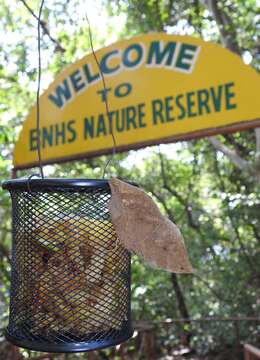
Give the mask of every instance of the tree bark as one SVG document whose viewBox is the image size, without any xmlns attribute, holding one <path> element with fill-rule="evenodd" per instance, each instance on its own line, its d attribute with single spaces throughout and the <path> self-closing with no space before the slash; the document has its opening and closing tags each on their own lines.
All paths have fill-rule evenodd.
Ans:
<svg viewBox="0 0 260 360">
<path fill-rule="evenodd" d="M 218 140 L 217 138 L 213 137 L 209 137 L 208 139 L 215 149 L 223 153 L 230 161 L 234 166 L 241 170 L 249 170 L 249 166 L 248 162 L 239 156 L 236 151 L 231 149 Z"/>
<path fill-rule="evenodd" d="M 206 4 L 212 15 L 218 27 L 221 39 L 222 44 L 227 48 L 241 57 L 241 50 L 238 43 L 237 38 L 237 32 L 235 27 L 228 13 L 219 7 L 219 0 L 206 0 Z M 255 157 L 254 161 L 250 162 L 243 159 L 233 150 L 230 149 L 226 146 L 218 141 L 215 137 L 211 137 L 210 140 L 211 144 L 218 150 L 222 152 L 235 166 L 243 171 L 249 170 L 250 175 L 252 175 L 255 181 L 260 182 L 260 155 L 259 151 L 260 147 L 260 128 L 255 128 L 256 150 Z"/>
<path fill-rule="evenodd" d="M 229 49 L 233 52 L 239 55 L 240 55 L 240 50 L 237 41 L 237 36 L 235 28 L 233 25 L 231 20 L 227 13 L 220 9 L 218 5 L 218 0 L 207 0 L 206 2 L 210 11 L 211 11 L 212 15 L 218 26 L 221 38 L 221 40 L 224 46 Z"/>
<path fill-rule="evenodd" d="M 177 276 L 174 272 L 171 275 L 171 280 L 176 297 L 178 308 L 180 315 L 181 318 L 187 319 L 188 320 L 183 323 L 185 327 L 183 330 L 182 335 L 182 341 L 181 341 L 183 345 L 188 346 L 190 342 L 192 334 L 191 333 L 190 326 L 191 324 L 189 320 L 189 313 L 186 304 L 184 296 L 179 284 Z"/>
</svg>

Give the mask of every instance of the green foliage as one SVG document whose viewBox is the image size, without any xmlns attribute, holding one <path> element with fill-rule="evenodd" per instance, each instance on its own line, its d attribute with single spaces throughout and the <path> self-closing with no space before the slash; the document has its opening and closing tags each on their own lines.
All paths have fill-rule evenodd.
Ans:
<svg viewBox="0 0 260 360">
<path fill-rule="evenodd" d="M 258 316 L 260 310 L 259 295 L 260 276 L 259 267 L 259 243 L 260 239 L 259 220 L 259 183 L 250 172 L 238 169 L 222 152 L 216 150 L 207 139 L 172 144 L 116 155 L 108 167 L 108 175 L 138 182 L 155 200 L 166 215 L 177 223 L 183 233 L 193 266 L 196 270 L 195 275 L 185 275 L 177 277 L 189 316 L 194 318 L 207 317 Z M 170 33 L 190 34 L 224 44 L 241 55 L 252 57 L 252 66 L 260 69 L 259 22 L 256 0 L 211 1 L 201 2 L 196 0 L 174 1 L 119 0 L 103 1 L 102 13 L 108 12 L 111 17 L 104 34 L 97 23 L 92 21 L 95 48 L 108 43 L 110 38 L 119 38 L 142 32 L 163 31 Z M 35 101 L 37 73 L 36 36 L 36 21 L 21 2 L 13 4 L 6 0 L 0 0 L 0 30 L 2 41 L 0 56 L 0 175 L 2 180 L 10 177 L 13 145 L 21 127 L 22 122 L 29 108 Z M 54 41 L 45 33 L 42 44 L 43 72 L 43 89 L 68 64 L 90 51 L 87 27 L 79 0 L 67 1 L 63 0 L 45 1 L 44 21 Z M 139 258 L 134 257 L 132 269 L 133 295 L 133 314 L 135 320 L 163 321 L 167 319 L 183 317 L 170 274 L 159 270 L 152 269 Z M 233 323 L 211 322 L 168 326 L 168 330 L 158 325 L 157 329 L 159 345 L 162 351 L 178 343 L 180 334 L 192 332 L 191 344 L 201 353 L 220 349 L 234 344 L 235 332 Z M 7 193 L 0 188 L 0 314 L 2 323 L 6 324 L 9 282 L 11 235 L 10 199 Z M 45 167 L 46 174 L 59 177 L 101 177 L 108 157 Z M 218 140 L 259 171 L 254 130 L 232 135 L 219 136 Z M 240 340 L 258 343 L 257 323 L 245 323 L 240 324 Z M 37 15 L 38 1 L 28 1 L 28 5 Z M 124 28 L 113 26 L 120 18 L 125 20 Z M 217 4 L 218 13 L 214 12 L 209 4 Z M 34 171 L 19 172 L 19 176 L 26 175 Z"/>
</svg>

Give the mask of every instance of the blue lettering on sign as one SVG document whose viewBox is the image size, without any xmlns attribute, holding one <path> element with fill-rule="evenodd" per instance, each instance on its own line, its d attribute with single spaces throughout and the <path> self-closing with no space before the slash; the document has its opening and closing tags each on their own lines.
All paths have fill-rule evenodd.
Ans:
<svg viewBox="0 0 260 360">
<path fill-rule="evenodd" d="M 110 75 L 116 72 L 120 69 L 120 65 L 116 65 L 112 67 L 113 66 L 109 65 L 109 60 L 114 57 L 118 57 L 119 50 L 114 50 L 110 52 L 103 56 L 100 62 L 100 67 L 103 73 L 106 74 Z"/>
<path fill-rule="evenodd" d="M 173 59 L 176 47 L 176 42 L 169 42 L 165 45 L 163 41 L 153 41 L 151 44 L 147 59 L 147 66 L 161 67 L 164 66 L 171 66 Z"/>
<path fill-rule="evenodd" d="M 61 84 L 57 86 L 55 90 L 55 94 L 50 94 L 48 97 L 57 107 L 62 108 L 66 102 L 70 100 L 72 98 L 72 94 L 70 89 L 68 80 L 66 78 Z"/>
<path fill-rule="evenodd" d="M 99 60 L 100 68 L 104 76 L 113 76 L 124 70 L 127 71 L 133 70 L 142 65 L 151 68 L 162 67 L 174 71 L 180 71 L 184 73 L 191 73 L 197 60 L 200 48 L 195 45 L 178 42 L 157 40 L 159 41 L 151 41 L 148 47 L 141 43 L 134 43 L 129 45 L 122 51 L 118 49 L 111 50 L 105 53 Z M 82 67 L 74 71 L 56 87 L 52 93 L 48 97 L 51 102 L 58 108 L 63 108 L 72 98 L 102 79 L 97 64 L 94 72 L 91 63 L 84 63 Z M 224 89 L 229 95 L 227 106 L 232 107 L 232 91 L 228 89 Z M 218 93 L 215 99 L 218 105 L 220 95 Z M 120 96 L 120 93 L 116 96 Z"/>
<path fill-rule="evenodd" d="M 140 44 L 133 44 L 126 48 L 126 49 L 123 54 L 122 60 L 125 67 L 133 69 L 134 68 L 141 64 L 142 60 L 144 56 L 144 51 L 145 53 L 144 47 Z"/>
</svg>

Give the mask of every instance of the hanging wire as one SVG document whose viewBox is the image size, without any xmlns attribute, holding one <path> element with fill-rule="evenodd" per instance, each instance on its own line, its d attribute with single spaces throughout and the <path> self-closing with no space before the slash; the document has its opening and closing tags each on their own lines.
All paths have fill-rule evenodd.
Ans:
<svg viewBox="0 0 260 360">
<path fill-rule="evenodd" d="M 102 80 L 103 89 L 106 90 L 106 84 L 104 75 L 99 62 L 96 55 L 93 44 L 93 39 L 92 32 L 89 19 L 87 13 L 85 13 L 85 15 L 88 25 L 88 31 L 90 44 L 92 53 L 99 70 L 100 75 Z M 111 121 L 111 135 L 113 140 L 113 144 L 112 155 L 110 156 L 108 160 L 105 164 L 102 177 L 104 178 L 108 167 L 114 157 L 116 153 L 116 146 L 117 146 L 113 127 L 112 118 Z M 109 121 L 110 119 L 110 113 L 108 99 L 107 94 L 105 91 L 104 102 L 105 100 L 106 114 Z"/>
<path fill-rule="evenodd" d="M 43 168 L 42 161 L 41 153 L 40 136 L 40 103 L 39 98 L 40 94 L 41 76 L 41 16 L 44 3 L 44 0 L 42 0 L 40 4 L 38 19 L 37 34 L 38 57 L 38 75 L 37 96 L 37 105 L 36 103 L 37 109 L 36 119 L 37 135 L 37 144 L 38 160 L 41 178 L 44 178 Z"/>
</svg>

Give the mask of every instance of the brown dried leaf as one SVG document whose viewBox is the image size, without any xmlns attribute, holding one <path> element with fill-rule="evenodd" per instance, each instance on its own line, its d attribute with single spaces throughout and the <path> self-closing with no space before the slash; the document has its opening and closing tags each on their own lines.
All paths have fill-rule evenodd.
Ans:
<svg viewBox="0 0 260 360">
<path fill-rule="evenodd" d="M 109 181 L 112 195 L 109 205 L 109 209 L 112 222 L 116 230 L 119 239 L 123 246 L 141 256 L 149 263 L 153 266 L 159 268 L 172 272 L 179 273 L 192 273 L 193 270 L 188 258 L 183 238 L 177 226 L 167 218 L 161 214 L 159 209 L 152 199 L 141 189 L 117 179 L 113 179 Z"/>
</svg>

